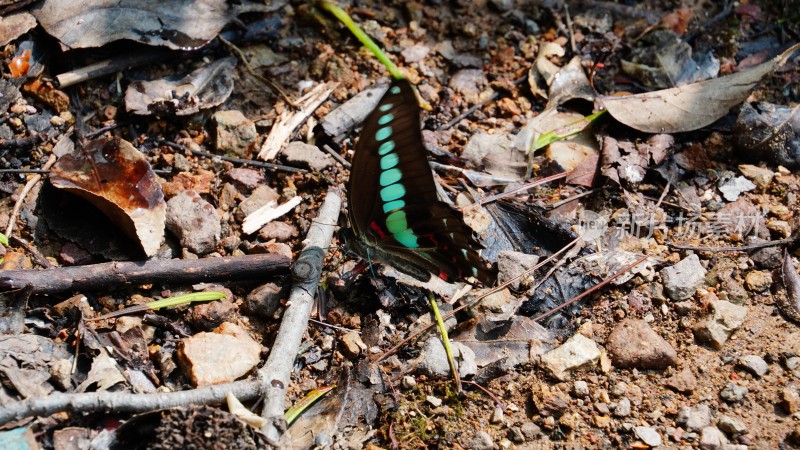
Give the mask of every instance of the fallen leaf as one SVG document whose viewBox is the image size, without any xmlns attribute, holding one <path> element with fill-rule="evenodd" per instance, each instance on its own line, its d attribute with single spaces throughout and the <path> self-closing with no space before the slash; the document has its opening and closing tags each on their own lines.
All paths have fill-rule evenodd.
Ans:
<svg viewBox="0 0 800 450">
<path fill-rule="evenodd" d="M 0 16 L 0 46 L 4 46 L 16 39 L 36 26 L 36 19 L 30 14 L 26 12 L 21 12 L 4 16 Z"/>
<path fill-rule="evenodd" d="M 232 9 L 225 0 L 176 0 L 172 1 L 150 0 L 87 0 L 78 2 L 71 0 L 47 0 L 32 9 L 33 14 L 45 30 L 68 48 L 81 48 L 98 47 L 117 40 L 126 39 L 150 45 L 164 46 L 174 49 L 189 50 L 199 48 L 215 37 L 219 32 L 233 17 Z"/>
<path fill-rule="evenodd" d="M 138 151 L 131 143 L 116 137 L 110 138 L 103 137 L 89 142 L 79 149 L 75 148 L 62 155 L 53 167 L 50 174 L 50 182 L 54 186 L 79 196 L 93 204 L 107 216 L 127 235 L 138 240 L 147 255 L 151 256 L 155 254 L 163 241 L 166 217 L 166 206 L 160 184 L 143 154 Z"/>
<path fill-rule="evenodd" d="M 603 175 L 619 183 L 624 182 L 634 185 L 642 182 L 648 168 L 661 164 L 667 157 L 674 140 L 673 136 L 666 134 L 659 134 L 650 137 L 646 142 L 619 141 L 609 136 L 603 137 L 602 154 L 602 164 L 601 171 Z"/>
<path fill-rule="evenodd" d="M 744 101 L 751 89 L 765 76 L 781 65 L 799 48 L 800 44 L 795 44 L 786 51 L 764 64 L 730 75 L 674 88 L 640 94 L 621 96 L 608 96 L 599 98 L 603 105 L 616 120 L 637 130 L 652 133 L 673 133 L 691 131 L 707 126 L 727 114 L 730 108 Z"/>
<path fill-rule="evenodd" d="M 126 108 L 129 112 L 140 115 L 174 116 L 182 116 L 194 114 L 204 109 L 208 109 L 221 104 L 228 98 L 233 90 L 236 61 L 236 57 L 227 57 L 203 66 L 180 78 L 172 77 L 149 81 L 133 81 L 126 90 L 125 98 Z"/>
</svg>

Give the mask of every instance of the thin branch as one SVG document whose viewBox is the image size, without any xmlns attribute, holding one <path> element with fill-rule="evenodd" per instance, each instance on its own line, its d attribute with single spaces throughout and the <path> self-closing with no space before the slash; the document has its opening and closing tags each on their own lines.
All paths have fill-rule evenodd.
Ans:
<svg viewBox="0 0 800 450">
<path fill-rule="evenodd" d="M 182 145 L 170 141 L 162 140 L 157 142 L 158 143 L 180 150 L 189 152 L 197 156 L 205 157 L 211 159 L 218 158 L 221 160 L 234 163 L 278 170 L 295 173 L 308 173 L 308 170 L 277 164 L 264 162 L 256 160 L 231 157 L 223 155 L 219 155 L 192 149 Z"/>
<path fill-rule="evenodd" d="M 776 246 L 792 244 L 798 239 L 796 238 L 789 238 L 787 239 L 777 240 L 735 247 L 732 246 L 728 247 L 691 246 L 672 243 L 666 243 L 669 247 L 680 250 L 706 251 L 709 252 L 734 251 L 747 251 Z"/>
<path fill-rule="evenodd" d="M 5 236 L 11 236 L 18 215 L 27 196 L 34 187 L 38 183 L 43 179 L 42 174 L 36 174 L 27 182 L 19 196 L 10 215 L 8 223 L 5 232 Z M 43 167 L 43 170 L 49 170 L 54 165 L 57 160 L 56 156 L 51 154 L 48 160 Z"/>
<path fill-rule="evenodd" d="M 262 394 L 261 383 L 256 379 L 246 380 L 183 391 L 146 394 L 139 394 L 107 391 L 75 394 L 57 393 L 51 394 L 44 398 L 33 398 L 17 402 L 5 403 L 0 410 L 0 424 L 33 416 L 48 416 L 61 412 L 81 413 L 90 412 L 103 412 L 116 413 L 123 412 L 136 413 L 173 407 L 202 404 L 224 404 L 227 393 L 231 393 L 241 400 L 254 400 Z"/>
<path fill-rule="evenodd" d="M 281 255 L 273 254 L 258 254 L 234 257 L 209 258 L 194 260 L 163 260 L 128 262 L 116 262 L 70 267 L 55 267 L 44 270 L 8 270 L 0 272 L 0 289 L 12 290 L 30 286 L 33 294 L 50 294 L 70 290 L 94 290 L 125 285 L 171 282 L 194 283 L 213 280 L 225 280 L 262 279 L 266 276 L 286 272 L 290 264 L 289 259 Z"/>
<path fill-rule="evenodd" d="M 322 249 L 329 247 L 341 208 L 341 199 L 336 189 L 329 190 L 316 218 L 312 221 L 312 225 L 304 242 L 305 246 L 293 267 L 293 288 L 276 337 L 266 363 L 259 371 L 259 377 L 263 384 L 264 396 L 264 406 L 262 410 L 262 416 L 268 419 L 262 430 L 269 438 L 277 441 L 286 427 L 284 416 L 284 402 L 296 356 L 309 321 L 314 302 L 314 295 L 320 280 L 325 253 Z"/>
</svg>

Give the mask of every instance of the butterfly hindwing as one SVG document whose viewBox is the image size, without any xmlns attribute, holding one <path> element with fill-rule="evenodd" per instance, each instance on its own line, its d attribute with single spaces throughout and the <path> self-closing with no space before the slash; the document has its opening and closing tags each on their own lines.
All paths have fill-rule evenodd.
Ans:
<svg viewBox="0 0 800 450">
<path fill-rule="evenodd" d="M 422 141 L 419 106 L 411 85 L 407 80 L 395 80 L 365 122 L 361 137 L 356 145 L 348 187 L 350 221 L 356 236 L 368 246 L 374 248 L 373 257 L 421 279 L 420 273 L 432 273 L 448 281 L 473 275 L 487 285 L 493 283 L 493 274 L 482 262 L 475 248 L 479 247 L 472 237 L 472 231 L 464 224 L 460 213 L 438 199 L 435 184 Z M 413 270 L 403 270 L 403 266 L 413 266 Z"/>
</svg>

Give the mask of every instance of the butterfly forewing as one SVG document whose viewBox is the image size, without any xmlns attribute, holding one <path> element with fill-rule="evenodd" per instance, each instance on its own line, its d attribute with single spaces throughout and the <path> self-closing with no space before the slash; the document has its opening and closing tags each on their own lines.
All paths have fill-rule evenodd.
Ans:
<svg viewBox="0 0 800 450">
<path fill-rule="evenodd" d="M 487 285 L 493 283 L 493 273 L 485 267 L 474 249 L 478 246 L 471 236 L 471 230 L 461 221 L 461 214 L 437 199 L 435 184 L 422 142 L 419 106 L 411 86 L 407 80 L 395 80 L 365 122 L 361 136 L 356 146 L 348 188 L 349 209 L 351 224 L 357 237 L 370 246 L 391 258 L 383 263 L 393 264 L 400 269 L 397 259 L 415 267 L 414 276 L 421 272 L 430 272 L 449 281 L 467 276 L 475 276 Z"/>
</svg>

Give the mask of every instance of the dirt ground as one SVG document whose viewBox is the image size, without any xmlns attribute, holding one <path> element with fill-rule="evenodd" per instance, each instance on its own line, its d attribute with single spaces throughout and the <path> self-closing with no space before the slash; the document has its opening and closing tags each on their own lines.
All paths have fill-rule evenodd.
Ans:
<svg viewBox="0 0 800 450">
<path fill-rule="evenodd" d="M 428 310 L 425 293 L 366 270 L 355 284 L 341 280 L 354 263 L 341 251 L 330 252 L 315 318 L 327 324 L 311 323 L 295 366 L 287 407 L 314 389 L 349 379 L 347 394 L 333 394 L 291 428 L 298 447 L 367 448 L 571 448 L 800 448 L 800 324 L 791 317 L 798 301 L 782 275 L 783 249 L 796 256 L 795 242 L 771 248 L 772 255 L 718 249 L 753 244 L 752 237 L 777 241 L 795 236 L 799 180 L 792 158 L 741 149 L 736 106 L 724 118 L 698 130 L 675 134 L 661 161 L 645 160 L 644 178 L 637 182 L 599 177 L 592 187 L 556 182 L 515 195 L 514 200 L 543 212 L 559 231 L 531 226 L 521 232 L 562 239 L 580 220 L 580 211 L 592 211 L 623 228 L 623 212 L 637 208 L 674 218 L 695 211 L 706 225 L 721 215 L 755 218 L 755 226 L 746 231 L 686 233 L 685 223 L 665 221 L 660 227 L 586 246 L 582 255 L 620 250 L 652 257 L 653 270 L 618 285 L 605 286 L 562 315 L 542 321 L 550 335 L 546 348 L 557 348 L 577 333 L 595 342 L 603 355 L 589 366 L 558 379 L 533 349 L 528 362 L 480 376 L 459 398 L 449 377 L 420 373 L 411 362 L 426 350 L 411 343 L 376 367 L 344 341 L 349 330 L 358 330 L 367 346 L 385 351 L 402 340 Z M 574 2 L 497 0 L 470 2 L 359 2 L 343 5 L 419 88 L 420 95 L 432 108 L 421 115 L 425 142 L 435 162 L 480 171 L 462 153 L 476 134 L 513 136 L 544 109 L 547 101 L 532 92 L 527 75 L 545 41 L 566 49 L 563 56 L 550 58 L 559 68 L 578 55 L 598 94 L 656 90 L 657 86 L 622 70 L 623 60 L 649 64 L 660 45 L 656 34 L 666 31 L 691 44 L 695 56 L 708 51 L 718 60 L 721 76 L 766 61 L 800 39 L 800 13 L 792 1 L 756 1 L 725 8 L 715 2 Z M 234 195 L 219 175 L 238 165 L 183 152 L 162 143 L 166 140 L 215 152 L 210 113 L 166 119 L 128 115 L 116 84 L 186 72 L 200 59 L 190 55 L 176 62 L 147 65 L 86 82 L 64 91 L 77 100 L 88 131 L 107 128 L 141 148 L 163 184 L 209 186 L 202 196 L 219 210 L 223 225 L 214 256 L 272 252 L 296 255 L 327 188 L 344 187 L 349 173 L 340 163 L 302 174 L 267 170 L 264 182 L 285 198 L 301 194 L 307 202 L 282 219 L 293 231 L 281 238 L 243 234 L 236 212 L 247 195 Z M 388 76 L 384 67 L 332 18 L 307 3 L 288 3 L 275 13 L 242 15 L 244 25 L 265 17 L 281 20 L 264 41 L 280 58 L 265 74 L 291 93 L 306 82 L 339 81 L 331 96 L 293 136 L 297 140 L 329 145 L 350 161 L 359 127 L 331 137 L 312 127 L 349 98 Z M 191 314 L 184 309 L 163 312 L 169 320 L 148 343 L 153 360 L 158 348 L 174 348 L 180 337 L 175 322 L 190 335 L 214 328 L 219 317 L 242 324 L 265 348 L 271 347 L 287 295 L 280 291 L 280 306 L 265 315 L 246 305 L 255 283 L 224 284 L 231 297 L 226 310 Z M 609 353 L 611 334 L 629 319 L 640 319 L 674 351 L 674 362 L 660 368 L 621 368 Z M 239 64 L 232 94 L 218 109 L 241 111 L 263 137 L 287 105 Z M 91 439 L 131 418 L 129 413 L 58 414 L 28 423 L 43 448 L 70 448 L 54 438 L 56 431 L 78 426 Z M 54 227 L 43 237 L 35 235 L 37 188 L 17 221 L 17 234 L 52 261 L 65 266 L 64 254 L 86 256 L 88 262 L 101 262 L 109 254 L 101 248 L 65 251 L 67 242 Z M 52 305 L 72 296 L 32 296 L 28 308 L 27 330 L 74 346 L 75 318 L 57 316 Z M 764 78 L 746 100 L 795 107 L 800 100 L 800 73 L 796 58 Z M 94 312 L 105 312 L 184 287 L 162 284 L 85 293 Z M 706 277 L 690 296 L 677 301 L 666 294 L 662 270 L 696 254 Z M 747 308 L 741 323 L 729 324 L 729 338 L 718 348 L 698 336 L 698 329 L 710 319 L 719 300 Z M 49 156 L 53 141 L 31 149 L 4 150 L 2 168 L 40 168 Z M 651 137 L 607 118 L 592 130 L 595 138 L 640 143 Z M 27 177 L 3 173 L 0 221 L 5 226 Z M 729 198 L 718 188 L 739 176 L 757 181 L 739 166 L 754 165 L 770 178 Z M 187 374 L 156 364 L 154 376 L 161 388 L 175 390 L 191 388 Z M 465 184 L 481 196 L 503 191 L 503 186 L 476 188 L 451 172 L 438 173 L 450 191 L 462 191 Z M 547 155 L 538 152 L 533 160 L 533 180 L 564 170 Z M 247 448 L 254 443 L 243 438 L 195 445 L 199 448 Z M 468 332 L 488 310 L 459 316 L 458 332 Z M 545 284 L 539 294 L 559 304 L 572 296 Z M 23 135 L 22 111 L 11 110 L 2 119 Z M 68 66 L 67 59 L 55 48 L 47 74 Z M 197 258 L 170 236 L 172 257 Z M 591 282 L 579 275 L 567 283 L 591 286 L 614 271 L 606 271 Z M 523 289 L 505 294 L 509 304 L 532 297 Z M 747 365 L 742 357 L 754 357 L 767 367 L 764 373 Z M 210 61 L 229 55 L 226 46 L 204 54 Z M 152 448 L 180 448 L 179 440 L 164 439 Z M 99 55 L 83 49 L 74 61 L 93 61 Z M 271 280 L 279 290 L 292 282 L 288 276 Z M 797 145 L 800 132 L 795 127 L 785 146 Z M 19 398 L 8 385 L 1 403 Z M 27 96 L 26 102 L 44 110 L 43 101 Z M 85 378 L 89 365 L 85 360 L 78 368 Z M 557 251 L 538 246 L 541 257 Z M 19 268 L 34 266 L 29 254 Z M 542 311 L 528 304 L 528 317 Z M 541 269 L 533 279 L 540 281 L 548 269 Z M 661 174 L 679 174 L 669 183 Z M 116 47 L 99 51 L 106 58 Z M 190 183 L 175 174 L 186 171 Z M 572 202 L 559 202 L 590 191 Z M 472 114 L 460 115 L 480 102 Z M 577 108 L 584 115 L 591 105 Z"/>
</svg>

